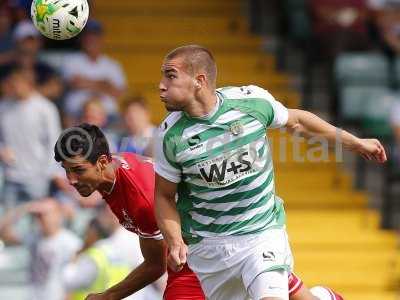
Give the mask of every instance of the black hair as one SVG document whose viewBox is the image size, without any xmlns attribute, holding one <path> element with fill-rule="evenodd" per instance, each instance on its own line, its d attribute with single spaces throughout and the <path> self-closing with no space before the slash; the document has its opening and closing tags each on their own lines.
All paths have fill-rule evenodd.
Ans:
<svg viewBox="0 0 400 300">
<path fill-rule="evenodd" d="M 54 147 L 54 157 L 57 162 L 62 162 L 68 159 L 71 159 L 77 156 L 81 156 L 94 165 L 100 156 L 105 155 L 111 160 L 111 155 L 108 143 L 104 134 L 97 126 L 85 123 L 84 123 L 77 126 L 65 129 L 61 134 Z"/>
</svg>

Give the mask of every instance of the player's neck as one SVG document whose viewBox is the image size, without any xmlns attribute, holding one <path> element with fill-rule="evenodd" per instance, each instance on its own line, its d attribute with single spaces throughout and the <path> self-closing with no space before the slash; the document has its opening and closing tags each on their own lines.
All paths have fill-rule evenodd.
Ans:
<svg viewBox="0 0 400 300">
<path fill-rule="evenodd" d="M 199 97 L 188 106 L 185 110 L 186 114 L 190 116 L 191 117 L 199 118 L 206 117 L 210 115 L 215 111 L 216 107 L 218 104 L 218 98 L 216 94 L 214 93 L 208 93 Z"/>
<path fill-rule="evenodd" d="M 99 192 L 104 195 L 110 194 L 113 191 L 116 179 L 116 171 L 117 167 L 112 163 L 111 163 L 107 165 L 107 167 L 103 173 L 103 181 L 100 185 L 99 188 Z"/>
</svg>

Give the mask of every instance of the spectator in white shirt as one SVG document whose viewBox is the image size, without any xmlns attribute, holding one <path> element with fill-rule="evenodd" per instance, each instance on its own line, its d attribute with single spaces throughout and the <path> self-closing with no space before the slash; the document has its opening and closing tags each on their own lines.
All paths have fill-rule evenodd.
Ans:
<svg viewBox="0 0 400 300">
<path fill-rule="evenodd" d="M 0 161 L 5 167 L 5 183 L 3 196 L 6 206 L 10 207 L 19 202 L 28 201 L 34 199 L 39 199 L 48 195 L 50 181 L 56 177 L 58 166 L 53 159 L 53 146 L 57 140 L 61 129 L 59 114 L 54 104 L 37 92 L 35 86 L 34 75 L 32 71 L 15 66 L 5 78 L 9 99 L 0 100 Z"/>
<path fill-rule="evenodd" d="M 103 207 L 99 213 L 89 224 L 85 234 L 83 247 L 79 252 L 77 259 L 68 264 L 62 273 L 64 283 L 67 290 L 72 291 L 82 289 L 86 289 L 93 284 L 100 272 L 92 258 L 85 253 L 85 250 L 92 247 L 99 249 L 104 253 L 108 261 L 113 264 L 127 267 L 128 272 L 142 263 L 143 259 L 140 249 L 139 239 L 137 235 L 128 231 L 120 225 L 117 220 L 108 207 Z M 160 279 L 125 299 L 134 300 L 160 300 L 166 285 L 166 275 L 163 275 Z"/>
<path fill-rule="evenodd" d="M 63 217 L 61 209 L 58 203 L 54 199 L 48 198 L 38 201 L 30 202 L 10 210 L 0 221 L 0 238 L 8 245 L 23 245 L 29 248 L 30 258 L 29 275 L 29 281 L 32 286 L 32 292 L 28 300 L 40 300 L 44 299 L 59 300 L 64 300 L 66 295 L 62 279 L 62 271 L 67 264 L 81 247 L 82 243 L 80 239 L 73 233 L 62 226 Z M 39 230 L 30 228 L 29 232 L 18 233 L 15 227 L 16 222 L 27 215 L 33 217 Z"/>
<path fill-rule="evenodd" d="M 124 93 L 126 85 L 125 76 L 119 64 L 115 61 L 102 53 L 103 43 L 103 29 L 99 22 L 89 20 L 84 31 L 81 35 L 81 52 L 72 56 L 65 60 L 65 64 L 62 69 L 66 80 L 69 85 L 70 90 L 65 99 L 64 106 L 65 113 L 74 120 L 78 119 L 81 114 L 83 106 L 86 100 L 98 96 L 104 104 L 109 117 L 114 117 L 117 113 L 117 102 L 119 97 Z"/>
</svg>

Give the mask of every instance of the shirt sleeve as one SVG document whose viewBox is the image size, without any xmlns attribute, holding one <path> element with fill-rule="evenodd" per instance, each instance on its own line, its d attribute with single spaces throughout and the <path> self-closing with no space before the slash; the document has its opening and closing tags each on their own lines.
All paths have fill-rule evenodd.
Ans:
<svg viewBox="0 0 400 300">
<path fill-rule="evenodd" d="M 155 172 L 160 176 L 171 182 L 178 183 L 181 181 L 181 171 L 179 167 L 172 162 L 172 154 L 170 158 L 167 157 L 166 153 L 172 152 L 172 145 L 168 145 L 165 141 L 165 137 L 166 131 L 162 128 L 167 128 L 166 122 L 168 121 L 164 121 L 159 128 L 156 133 L 154 138 L 155 164 Z"/>
<path fill-rule="evenodd" d="M 266 90 L 262 88 L 255 86 L 249 86 L 249 91 L 254 94 L 251 96 L 265 100 L 265 107 L 264 105 L 260 107 L 261 113 L 265 114 L 269 122 L 266 124 L 268 128 L 277 128 L 284 127 L 287 123 L 289 114 L 288 110 L 282 103 L 278 101 Z"/>
<path fill-rule="evenodd" d="M 161 240 L 164 238 L 163 237 L 159 229 L 155 218 L 154 211 L 154 206 L 151 205 L 143 207 L 139 213 L 137 221 L 137 233 L 139 237 L 148 239 L 149 238 L 157 240 Z"/>
</svg>

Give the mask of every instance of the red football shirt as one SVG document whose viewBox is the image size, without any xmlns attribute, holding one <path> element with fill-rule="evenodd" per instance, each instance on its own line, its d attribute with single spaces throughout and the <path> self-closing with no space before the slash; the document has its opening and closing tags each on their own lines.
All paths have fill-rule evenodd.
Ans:
<svg viewBox="0 0 400 300">
<path fill-rule="evenodd" d="M 103 196 L 109 206 L 118 219 L 121 225 L 128 230 L 137 234 L 143 238 L 151 238 L 161 240 L 162 236 L 155 219 L 154 210 L 154 193 L 155 177 L 152 163 L 150 159 L 129 153 L 122 153 L 113 157 L 114 161 L 120 165 L 116 171 L 116 177 L 114 186 L 110 194 Z"/>
<path fill-rule="evenodd" d="M 108 195 L 103 195 L 105 200 L 123 227 L 132 232 L 136 233 L 143 238 L 151 238 L 159 240 L 163 238 L 157 225 L 154 213 L 154 195 L 155 175 L 152 162 L 150 159 L 130 153 L 121 153 L 112 157 L 119 166 L 116 171 L 116 177 L 113 189 Z M 168 269 L 168 281 L 164 296 L 164 300 L 206 300 L 196 275 L 195 275 L 186 264 L 182 271 L 176 273 Z"/>
</svg>

